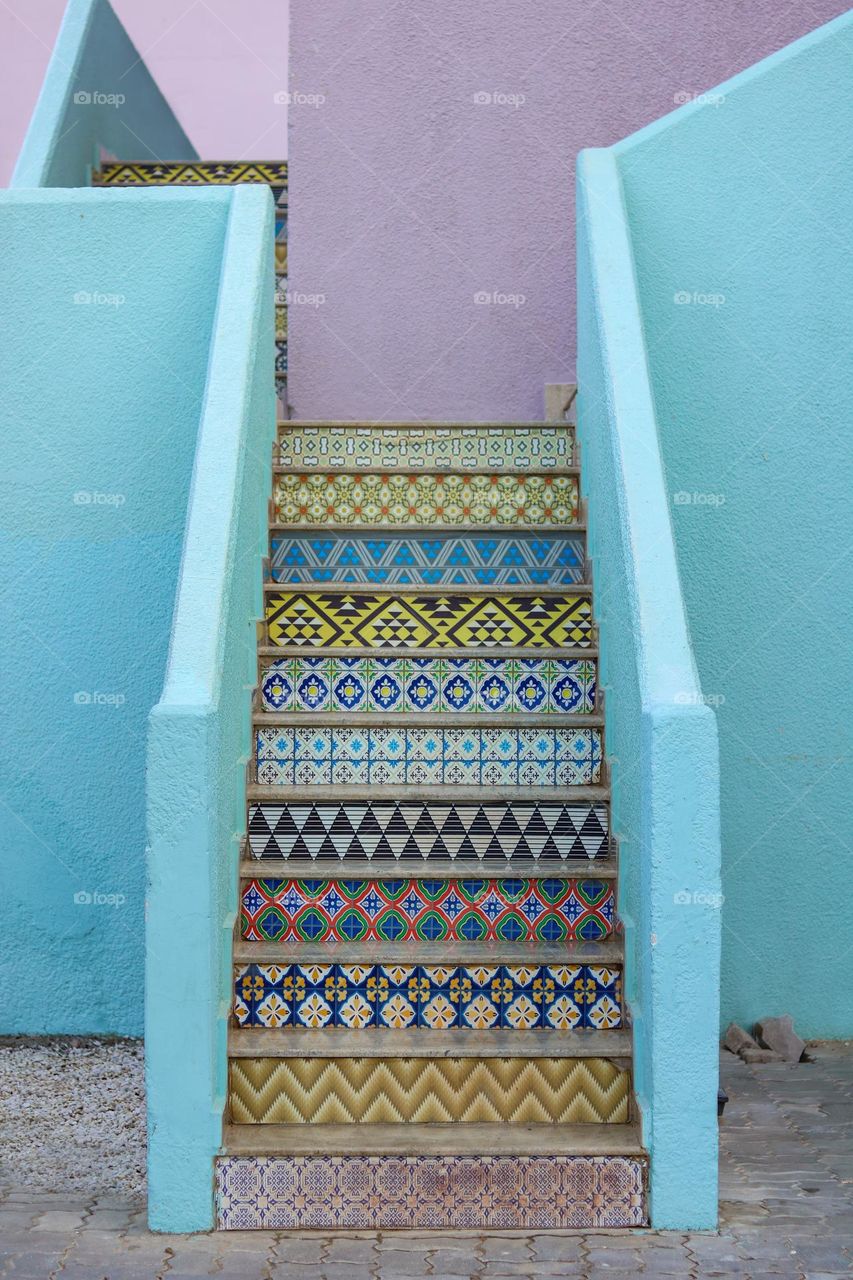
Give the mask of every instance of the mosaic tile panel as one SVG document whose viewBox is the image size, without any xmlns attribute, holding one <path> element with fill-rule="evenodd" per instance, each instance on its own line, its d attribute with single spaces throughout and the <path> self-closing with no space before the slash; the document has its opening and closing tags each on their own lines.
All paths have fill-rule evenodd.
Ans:
<svg viewBox="0 0 853 1280">
<path fill-rule="evenodd" d="M 468 467 L 501 470 L 541 470 L 572 465 L 574 433 L 571 426 L 478 426 L 467 424 L 445 424 L 439 427 L 362 426 L 354 424 L 302 426 L 282 430 L 279 442 L 279 463 L 294 470 L 304 467 L 386 467 L 390 469 L 413 467 L 452 469 Z"/>
<path fill-rule="evenodd" d="M 149 185 L 228 185 L 250 183 L 258 183 L 287 189 L 287 162 L 250 161 L 246 162 L 144 163 L 106 163 L 94 177 L 95 185 L 117 185 L 126 186 Z"/>
<path fill-rule="evenodd" d="M 283 590 L 269 597 L 266 606 L 268 633 L 272 644 L 314 647 L 415 648 L 498 648 L 502 647 L 555 648 L 589 645 L 592 627 L 591 603 L 587 596 L 559 593 L 551 595 L 509 595 L 476 593 L 431 595 L 403 595 L 348 592 Z"/>
<path fill-rule="evenodd" d="M 510 585 L 552 587 L 568 585 L 583 581 L 585 565 L 585 541 L 582 535 L 544 534 L 523 535 L 432 533 L 418 535 L 402 533 L 356 535 L 334 531 L 313 536 L 274 536 L 271 541 L 271 577 L 276 582 L 397 584 L 406 585 Z"/>
<path fill-rule="evenodd" d="M 429 525 L 433 526 L 515 524 L 567 525 L 578 520 L 578 489 L 575 475 L 474 474 L 414 474 L 405 472 L 356 474 L 311 472 L 276 475 L 274 494 L 278 522 L 297 524 Z"/>
<path fill-rule="evenodd" d="M 614 1156 L 299 1156 L 281 1157 L 231 1156 L 216 1159 L 216 1210 L 219 1229 L 466 1229 L 575 1229 L 643 1227 L 647 1221 L 645 1203 L 645 1163 L 641 1158 Z"/>
<path fill-rule="evenodd" d="M 429 803 L 377 800 L 361 802 L 295 803 L 288 805 L 268 803 L 249 805 L 248 847 L 255 858 L 388 859 L 419 857 L 427 859 L 484 858 L 596 859 L 609 855 L 609 813 L 603 804 L 520 803 Z"/>
<path fill-rule="evenodd" d="M 390 712 L 493 713 L 589 714 L 595 712 L 596 662 L 592 659 L 560 659 L 530 658 L 292 657 L 274 660 L 263 670 L 260 687 L 263 710 L 344 713 L 352 711 L 382 713 Z"/>
<path fill-rule="evenodd" d="M 274 786 L 326 784 L 411 784 L 555 786 L 590 785 L 600 780 L 601 736 L 598 729 L 466 728 L 438 730 L 430 728 L 393 728 L 275 727 L 256 731 L 257 780 L 260 784 Z"/>
<path fill-rule="evenodd" d="M 238 1026 L 310 1028 L 332 1027 L 392 1029 L 420 1026 L 435 1030 L 500 1028 L 509 1030 L 554 1029 L 616 1029 L 622 1026 L 621 969 L 592 964 L 529 965 L 283 964 L 246 964 L 235 968 L 234 1020 Z"/>
<path fill-rule="evenodd" d="M 251 941 L 441 941 L 600 941 L 612 935 L 614 925 L 615 889 L 612 881 L 546 878 L 462 879 L 298 879 L 264 878 L 243 882 L 241 897 L 241 937 Z"/>
<path fill-rule="evenodd" d="M 629 1073 L 603 1058 L 457 1058 L 429 1059 L 411 1057 L 382 1059 L 364 1058 L 239 1059 L 231 1061 L 229 1099 L 233 1124 L 431 1124 L 444 1123 L 589 1124 L 628 1123 Z"/>
</svg>

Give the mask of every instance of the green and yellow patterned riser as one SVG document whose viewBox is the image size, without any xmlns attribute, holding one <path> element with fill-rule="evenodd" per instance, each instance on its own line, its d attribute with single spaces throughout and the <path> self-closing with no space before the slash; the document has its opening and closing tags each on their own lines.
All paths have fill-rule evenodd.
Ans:
<svg viewBox="0 0 853 1280">
<path fill-rule="evenodd" d="M 518 424 L 445 424 L 425 427 L 408 424 L 362 425 L 351 423 L 329 424 L 288 424 L 280 425 L 278 462 L 292 470 L 346 466 L 350 468 L 407 468 L 453 470 L 462 469 L 524 471 L 549 470 L 573 466 L 574 428 L 570 425 Z"/>
</svg>

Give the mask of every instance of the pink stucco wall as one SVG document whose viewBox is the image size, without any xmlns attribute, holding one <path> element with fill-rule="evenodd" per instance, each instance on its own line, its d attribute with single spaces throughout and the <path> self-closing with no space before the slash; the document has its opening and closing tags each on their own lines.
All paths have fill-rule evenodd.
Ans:
<svg viewBox="0 0 853 1280">
<path fill-rule="evenodd" d="M 290 107 L 290 399 L 298 416 L 469 419 L 540 418 L 544 382 L 571 380 L 574 368 L 574 163 L 579 148 L 609 144 L 847 9 L 842 0 L 810 0 L 806 7 L 772 0 L 572 0 L 546 5 L 523 0 L 492 0 L 488 5 L 446 0 L 327 0 L 294 5 L 291 20 L 291 89 L 324 101 Z M 476 294 L 507 298 L 478 304 Z"/>
<path fill-rule="evenodd" d="M 254 0 L 248 5 L 235 5 L 232 0 L 177 0 L 112 0 L 112 4 L 199 153 L 211 159 L 283 158 L 287 147 L 286 107 L 275 102 L 275 94 L 287 90 L 287 3 L 282 0 Z M 13 0 L 0 6 L 0 185 L 8 185 L 50 55 L 65 6 L 64 0 Z"/>
</svg>

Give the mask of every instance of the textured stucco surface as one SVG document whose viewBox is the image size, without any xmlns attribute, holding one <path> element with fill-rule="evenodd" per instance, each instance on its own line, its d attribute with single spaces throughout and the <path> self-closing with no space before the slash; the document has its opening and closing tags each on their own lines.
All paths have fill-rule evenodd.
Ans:
<svg viewBox="0 0 853 1280">
<path fill-rule="evenodd" d="M 230 192 L 198 192 L 11 192 L 0 197 L 0 238 L 4 267 L 0 296 L 0 339 L 5 371 L 0 409 L 6 495 L 0 514 L 0 578 L 4 658 L 0 680 L 2 802 L 0 806 L 0 928 L 4 941 L 0 970 L 0 1026 L 3 1032 L 142 1032 L 146 718 L 162 686 Z M 114 895 L 114 900 L 74 902 L 77 895 Z"/>
<path fill-rule="evenodd" d="M 583 147 L 608 145 L 844 10 L 839 0 L 816 0 L 807 7 L 781 6 L 770 0 L 653 0 L 641 8 L 627 1 L 532 5 L 523 0 L 496 0 L 486 7 L 454 1 L 329 0 L 292 6 L 290 88 L 326 97 L 321 107 L 292 107 L 289 120 L 291 174 L 290 289 L 308 295 L 324 294 L 325 303 L 290 307 L 291 401 L 298 416 L 482 419 L 540 418 L 543 383 L 570 380 L 575 363 L 573 189 L 576 153 Z M 525 303 L 474 304 L 475 293 L 524 295 Z M 524 102 L 475 103 L 476 94 L 524 95 Z"/>
<path fill-rule="evenodd" d="M 715 708 L 720 732 L 723 862 L 722 1024 L 790 1012 L 804 1037 L 841 1037 L 853 1033 L 853 997 L 847 980 L 851 946 L 849 904 L 853 888 L 853 769 L 850 730 L 853 708 L 850 491 L 852 476 L 848 425 L 852 414 L 849 336 L 853 322 L 853 247 L 849 231 L 853 178 L 848 155 L 853 119 L 850 85 L 853 23 L 851 14 L 721 89 L 722 103 L 691 109 L 617 147 L 633 241 L 652 381 L 685 598 L 704 695 Z"/>
</svg>

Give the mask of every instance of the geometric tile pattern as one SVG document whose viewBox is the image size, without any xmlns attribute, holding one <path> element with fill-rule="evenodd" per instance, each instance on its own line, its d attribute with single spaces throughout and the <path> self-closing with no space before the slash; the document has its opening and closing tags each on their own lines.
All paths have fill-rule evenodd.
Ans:
<svg viewBox="0 0 853 1280">
<path fill-rule="evenodd" d="M 257 781 L 264 785 L 367 785 L 412 784 L 556 786 L 590 785 L 600 780 L 601 738 L 598 729 L 504 728 L 332 728 L 324 726 L 299 728 L 283 727 L 256 730 Z"/>
<path fill-rule="evenodd" d="M 331 1027 L 393 1029 L 421 1026 L 438 1031 L 503 1029 L 517 1031 L 545 1028 L 564 1030 L 591 1028 L 609 1030 L 621 1027 L 621 970 L 615 967 L 585 964 L 434 965 L 378 964 L 271 964 L 249 963 L 235 968 L 234 1019 L 239 1026 L 311 1028 Z"/>
<path fill-rule="evenodd" d="M 221 1229 L 357 1229 L 372 1230 L 419 1229 L 536 1230 L 641 1227 L 645 1225 L 645 1160 L 636 1157 L 560 1155 L 528 1156 L 387 1156 L 343 1155 L 339 1156 L 225 1156 L 215 1161 L 217 1226 Z"/>
<path fill-rule="evenodd" d="M 142 163 L 106 163 L 93 177 L 94 185 L 119 185 L 123 186 L 158 185 L 198 186 L 203 185 L 229 185 L 250 183 L 265 184 L 275 187 L 287 187 L 287 162 L 248 161 L 244 162 Z"/>
<path fill-rule="evenodd" d="M 229 1100 L 233 1123 L 304 1124 L 484 1123 L 565 1124 L 627 1123 L 628 1117 L 629 1074 L 605 1058 L 463 1058 L 423 1059 L 410 1057 L 381 1059 L 365 1058 L 238 1059 L 231 1062 Z"/>
<path fill-rule="evenodd" d="M 289 524 L 429 525 L 439 527 L 447 525 L 570 524 L 578 520 L 578 481 L 574 475 L 464 474 L 405 473 L 329 474 L 321 472 L 293 473 L 277 474 L 274 492 L 278 523 Z"/>
<path fill-rule="evenodd" d="M 595 711 L 596 661 L 592 659 L 477 657 L 400 657 L 291 657 L 273 660 L 262 672 L 261 691 L 263 709 L 274 712 L 295 711 L 336 713 L 367 712 L 515 713 L 520 712 L 589 714 Z"/>
<path fill-rule="evenodd" d="M 285 426 L 279 432 L 279 463 L 294 470 L 303 467 L 418 467 L 456 470 L 470 467 L 513 471 L 572 466 L 574 432 L 571 426 L 533 426 L 526 428 L 461 424 L 444 424 L 440 427 L 392 426 L 361 426 L 347 425 Z"/>
<path fill-rule="evenodd" d="M 248 838 L 250 851 L 255 858 L 384 859 L 419 857 L 426 859 L 489 858 L 595 859 L 609 856 L 608 806 L 592 804 L 471 802 L 463 803 L 376 800 L 372 801 L 252 804 L 249 809 Z"/>
<path fill-rule="evenodd" d="M 244 881 L 241 894 L 241 938 L 253 941 L 441 941 L 600 941 L 613 933 L 614 891 L 613 881 L 545 878 L 466 879 L 295 879 L 269 878 Z"/>
<path fill-rule="evenodd" d="M 560 593 L 552 595 L 450 594 L 428 595 L 370 594 L 361 592 L 293 591 L 270 595 L 265 610 L 270 640 L 275 645 L 302 645 L 314 647 L 421 648 L 472 648 L 517 647 L 544 648 L 589 645 L 592 622 L 589 597 Z"/>
<path fill-rule="evenodd" d="M 271 541 L 271 577 L 275 582 L 357 583 L 429 585 L 504 585 L 559 586 L 582 581 L 584 570 L 584 538 L 562 534 L 464 534 L 442 532 L 417 535 L 394 531 L 383 534 L 355 534 L 335 532 L 290 537 L 274 536 Z"/>
</svg>

